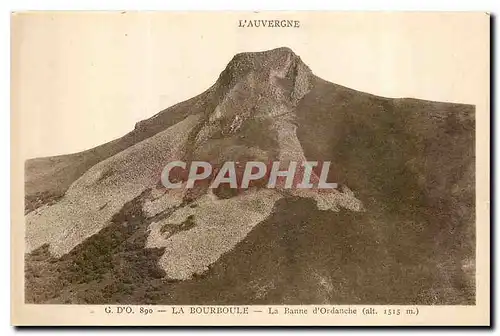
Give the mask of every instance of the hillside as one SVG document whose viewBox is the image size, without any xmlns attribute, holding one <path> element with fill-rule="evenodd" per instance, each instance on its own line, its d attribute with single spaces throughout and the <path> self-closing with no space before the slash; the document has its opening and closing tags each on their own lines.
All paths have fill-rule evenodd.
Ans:
<svg viewBox="0 0 500 336">
<path fill-rule="evenodd" d="M 391 99 L 372 95 L 327 82 L 318 77 L 288 47 L 263 52 L 238 54 L 231 61 L 213 86 L 199 96 L 171 107 L 136 125 L 134 130 L 121 138 L 87 151 L 63 156 L 26 161 L 26 301 L 38 303 L 233 304 L 384 304 L 475 304 L 475 106 L 410 99 Z M 211 193 L 204 184 L 192 190 L 168 191 L 158 182 L 163 166 L 171 160 L 205 160 L 218 164 L 227 161 L 332 161 L 330 179 L 340 184 L 341 188 L 326 194 L 305 190 L 265 189 L 257 186 L 236 194 L 224 187 Z"/>
</svg>

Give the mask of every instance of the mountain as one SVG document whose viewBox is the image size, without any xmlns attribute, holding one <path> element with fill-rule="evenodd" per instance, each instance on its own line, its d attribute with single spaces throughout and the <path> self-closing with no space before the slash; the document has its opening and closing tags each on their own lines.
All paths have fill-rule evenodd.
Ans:
<svg viewBox="0 0 500 336">
<path fill-rule="evenodd" d="M 26 301 L 37 303 L 218 304 L 475 304 L 475 107 L 470 105 L 435 102 L 413 99 L 391 99 L 364 93 L 322 80 L 289 48 L 281 48 L 267 51 L 236 54 L 213 86 L 198 96 L 171 107 L 140 123 L 124 137 L 81 153 L 26 161 L 26 175 Z M 211 191 L 204 182 L 191 189 L 166 190 L 159 181 L 164 165 L 174 160 L 209 161 L 216 166 L 226 161 L 332 161 L 328 180 L 338 182 L 340 187 L 327 193 L 304 189 L 269 189 L 256 185 L 244 191 L 221 187 Z"/>
</svg>

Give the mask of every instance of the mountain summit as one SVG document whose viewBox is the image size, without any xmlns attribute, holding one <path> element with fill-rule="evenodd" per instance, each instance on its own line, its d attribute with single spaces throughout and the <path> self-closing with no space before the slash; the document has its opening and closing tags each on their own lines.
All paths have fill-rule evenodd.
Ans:
<svg viewBox="0 0 500 336">
<path fill-rule="evenodd" d="M 288 47 L 235 55 L 213 86 L 198 96 L 169 108 L 138 124 L 124 137 L 81 153 L 26 161 L 26 297 L 28 302 L 119 303 L 199 304 L 205 303 L 264 304 L 356 304 L 471 304 L 475 301 L 474 282 L 474 178 L 474 106 L 413 99 L 390 99 L 356 91 L 318 78 Z M 159 181 L 165 163 L 176 161 L 208 161 L 216 165 L 228 161 L 333 162 L 328 180 L 338 182 L 341 187 L 326 194 L 308 190 L 251 188 L 235 193 L 227 188 L 209 189 L 204 183 L 193 189 L 166 190 Z"/>
<path fill-rule="evenodd" d="M 237 85 L 242 89 L 245 88 L 258 95 L 257 97 L 265 92 L 273 96 L 273 98 L 279 101 L 289 100 L 292 103 L 297 102 L 307 93 L 310 88 L 310 78 L 312 74 L 310 70 L 293 51 L 288 48 L 280 48 L 267 51 L 250 53 L 241 53 L 236 55 L 230 62 L 222 74 L 217 84 L 220 86 L 232 89 Z"/>
</svg>

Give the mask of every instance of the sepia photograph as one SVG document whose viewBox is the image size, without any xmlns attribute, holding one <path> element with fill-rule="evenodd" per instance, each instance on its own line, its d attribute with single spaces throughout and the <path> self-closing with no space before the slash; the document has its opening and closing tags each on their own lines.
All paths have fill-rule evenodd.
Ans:
<svg viewBox="0 0 500 336">
<path fill-rule="evenodd" d="M 92 306 L 92 314 L 132 310 L 161 313 L 160 306 L 186 306 L 176 309 L 178 314 L 207 315 L 264 314 L 318 316 L 343 316 L 384 315 L 417 314 L 426 307 L 479 309 L 478 316 L 489 316 L 489 19 L 487 13 L 235 12 L 226 13 L 124 12 L 21 12 L 12 14 L 12 76 L 15 162 L 13 219 L 17 284 L 18 305 L 43 309 Z M 176 308 L 165 308 L 172 317 Z"/>
</svg>

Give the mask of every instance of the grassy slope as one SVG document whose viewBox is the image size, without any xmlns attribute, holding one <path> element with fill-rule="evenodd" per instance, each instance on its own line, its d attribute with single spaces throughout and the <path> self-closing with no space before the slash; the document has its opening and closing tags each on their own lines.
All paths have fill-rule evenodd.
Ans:
<svg viewBox="0 0 500 336">
<path fill-rule="evenodd" d="M 360 223 L 373 222 L 374 236 L 383 238 L 385 247 L 396 265 L 400 265 L 411 273 L 417 273 L 420 283 L 431 279 L 435 282 L 429 292 L 429 300 L 436 295 L 438 302 L 474 302 L 473 291 L 473 278 L 466 276 L 462 270 L 463 265 L 475 259 L 475 186 L 474 182 L 475 142 L 474 106 L 431 102 L 412 99 L 389 99 L 363 94 L 318 80 L 312 94 L 302 101 L 299 110 L 302 118 L 298 132 L 308 158 L 328 158 L 334 162 L 334 178 L 354 189 L 368 210 L 359 217 Z M 312 108 L 317 105 L 317 100 L 322 100 L 321 106 L 324 110 Z M 315 145 L 318 140 L 323 142 L 322 146 Z"/>
</svg>

